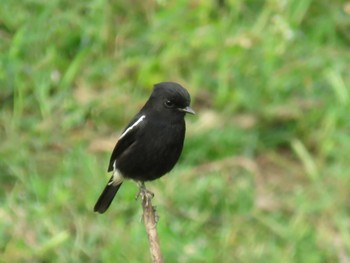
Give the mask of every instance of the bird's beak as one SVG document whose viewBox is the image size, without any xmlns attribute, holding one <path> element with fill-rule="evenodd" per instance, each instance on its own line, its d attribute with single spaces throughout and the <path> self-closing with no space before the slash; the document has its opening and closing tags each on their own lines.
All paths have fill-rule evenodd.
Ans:
<svg viewBox="0 0 350 263">
<path fill-rule="evenodd" d="M 180 111 L 194 115 L 195 115 L 195 111 L 189 106 L 188 106 L 184 108 L 179 108 L 178 110 Z"/>
</svg>

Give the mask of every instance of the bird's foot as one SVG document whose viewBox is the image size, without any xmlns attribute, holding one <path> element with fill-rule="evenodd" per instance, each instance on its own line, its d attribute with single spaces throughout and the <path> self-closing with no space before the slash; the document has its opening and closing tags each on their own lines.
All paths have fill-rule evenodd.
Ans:
<svg viewBox="0 0 350 263">
<path fill-rule="evenodd" d="M 154 197 L 154 193 L 146 189 L 144 182 L 138 182 L 139 186 L 139 191 L 136 197 L 137 200 L 140 196 L 143 202 L 144 201 L 145 201 L 145 205 L 148 206 L 150 200 Z"/>
</svg>

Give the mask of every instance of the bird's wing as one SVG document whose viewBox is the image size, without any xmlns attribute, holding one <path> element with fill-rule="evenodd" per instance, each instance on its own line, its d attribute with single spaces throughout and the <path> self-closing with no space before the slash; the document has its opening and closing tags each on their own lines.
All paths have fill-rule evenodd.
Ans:
<svg viewBox="0 0 350 263">
<path fill-rule="evenodd" d="M 131 121 L 118 140 L 115 146 L 110 159 L 108 170 L 108 172 L 113 171 L 114 167 L 113 167 L 116 160 L 126 149 L 135 142 L 136 138 L 137 131 L 143 126 L 145 121 L 143 120 L 147 117 L 144 115 L 138 115 Z"/>
</svg>

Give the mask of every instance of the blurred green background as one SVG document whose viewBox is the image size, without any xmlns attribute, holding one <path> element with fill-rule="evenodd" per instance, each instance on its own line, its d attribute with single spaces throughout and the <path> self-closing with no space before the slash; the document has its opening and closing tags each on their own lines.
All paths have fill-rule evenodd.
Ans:
<svg viewBox="0 0 350 263">
<path fill-rule="evenodd" d="M 0 237 L 0 262 L 150 262 L 147 237 L 142 223 L 140 202 L 134 199 L 138 187 L 131 182 L 124 184 L 107 214 L 93 214 L 93 206 L 109 177 L 106 171 L 113 146 L 125 125 L 147 99 L 155 82 L 176 81 L 185 86 L 191 93 L 197 116 L 187 118 L 187 135 L 184 152 L 178 165 L 170 174 L 147 185 L 156 195 L 154 200 L 160 219 L 158 227 L 165 262 L 350 262 L 350 206 L 349 202 L 350 140 L 350 51 L 350 2 L 343 0 L 265 0 L 170 1 L 164 0 L 128 1 L 6 0 L 0 2 Z"/>
</svg>

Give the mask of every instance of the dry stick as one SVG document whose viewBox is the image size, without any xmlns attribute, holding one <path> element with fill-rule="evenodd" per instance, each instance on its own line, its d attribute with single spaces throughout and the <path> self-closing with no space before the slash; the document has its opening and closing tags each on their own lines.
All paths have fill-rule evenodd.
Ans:
<svg viewBox="0 0 350 263">
<path fill-rule="evenodd" d="M 163 258 L 161 252 L 159 240 L 157 231 L 156 227 L 157 221 L 156 223 L 155 209 L 152 205 L 151 201 L 152 197 L 145 195 L 145 196 L 142 200 L 143 215 L 143 219 L 148 237 L 150 249 L 152 260 L 153 263 L 164 263 Z"/>
</svg>

